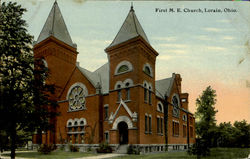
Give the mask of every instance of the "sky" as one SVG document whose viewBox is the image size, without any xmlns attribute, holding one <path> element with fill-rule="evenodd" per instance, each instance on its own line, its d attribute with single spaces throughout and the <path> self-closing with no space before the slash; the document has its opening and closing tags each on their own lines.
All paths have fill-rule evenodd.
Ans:
<svg viewBox="0 0 250 159">
<path fill-rule="evenodd" d="M 240 121 L 244 119 L 250 122 L 250 13 L 250 2 L 222 2 L 174 1 L 134 1 L 133 4 L 135 12 L 149 40 L 151 45 L 159 54 L 156 63 L 156 80 L 171 77 L 173 72 L 181 74 L 182 80 L 182 92 L 189 92 L 189 109 L 193 114 L 196 110 L 195 99 L 209 86 L 216 90 L 217 100 L 215 107 L 218 112 L 216 116 L 217 123 Z M 77 44 L 78 56 L 78 60 L 81 66 L 91 71 L 95 70 L 107 62 L 107 55 L 103 50 L 110 45 L 118 32 L 130 9 L 131 1 L 94 1 L 72 0 L 57 0 L 59 6 L 72 39 Z M 18 0 L 18 3 L 29 10 L 25 13 L 24 18 L 27 22 L 28 26 L 28 32 L 37 39 L 54 2 L 53 0 Z M 156 12 L 157 8 L 161 9 L 180 8 L 183 12 Z M 200 9 L 204 12 L 184 12 L 185 7 L 186 9 Z M 214 9 L 221 9 L 223 12 L 205 12 L 205 10 Z M 236 12 L 224 12 L 225 7 L 228 10 L 236 10 Z"/>
</svg>

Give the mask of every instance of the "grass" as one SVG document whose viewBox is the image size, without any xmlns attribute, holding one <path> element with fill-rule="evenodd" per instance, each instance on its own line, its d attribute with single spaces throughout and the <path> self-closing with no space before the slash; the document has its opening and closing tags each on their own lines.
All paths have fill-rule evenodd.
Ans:
<svg viewBox="0 0 250 159">
<path fill-rule="evenodd" d="M 244 148 L 212 148 L 211 151 L 211 155 L 206 157 L 200 157 L 203 159 L 238 159 L 247 158 L 250 153 L 250 149 Z M 167 159 L 165 158 L 172 159 L 195 159 L 198 157 L 194 155 L 188 155 L 187 152 L 166 152 L 164 153 L 149 154 L 143 155 L 130 155 L 117 157 L 111 159 Z"/>
<path fill-rule="evenodd" d="M 89 156 L 94 156 L 97 154 L 90 153 L 76 152 L 72 152 L 56 151 L 46 155 L 42 154 L 38 152 L 18 152 L 16 156 L 17 157 L 27 158 L 31 159 L 68 159 L 84 157 Z M 211 155 L 207 157 L 203 157 L 200 159 L 240 159 L 247 158 L 250 153 L 250 148 L 212 148 L 211 151 Z M 167 159 L 165 158 L 172 159 L 196 159 L 197 157 L 193 155 L 191 156 L 186 153 L 188 152 L 184 152 L 182 151 L 180 152 L 172 152 L 158 153 L 142 155 L 128 155 L 112 158 L 113 159 Z"/>
<path fill-rule="evenodd" d="M 84 157 L 91 156 L 95 156 L 96 154 L 91 153 L 75 152 L 71 152 L 57 151 L 53 151 L 55 152 L 51 152 L 51 153 L 46 155 L 39 152 L 18 152 L 16 153 L 16 157 L 20 157 L 30 159 L 68 159 Z M 5 155 L 2 156 L 9 156 L 9 154 Z"/>
</svg>

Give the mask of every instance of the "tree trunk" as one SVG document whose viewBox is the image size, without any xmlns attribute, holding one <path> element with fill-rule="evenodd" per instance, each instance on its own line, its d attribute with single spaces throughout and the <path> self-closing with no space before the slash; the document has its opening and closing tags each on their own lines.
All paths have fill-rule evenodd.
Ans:
<svg viewBox="0 0 250 159">
<path fill-rule="evenodd" d="M 16 132 L 17 134 L 16 130 L 16 126 L 15 125 L 17 124 L 13 124 L 12 128 L 11 129 L 10 140 L 11 138 L 11 159 L 15 159 L 15 155 L 16 143 Z"/>
<path fill-rule="evenodd" d="M 168 104 L 167 97 L 165 94 L 163 105 L 164 103 L 164 131 L 165 135 L 164 133 L 165 138 L 165 142 L 166 148 L 165 146 L 165 151 L 168 151 Z"/>
</svg>

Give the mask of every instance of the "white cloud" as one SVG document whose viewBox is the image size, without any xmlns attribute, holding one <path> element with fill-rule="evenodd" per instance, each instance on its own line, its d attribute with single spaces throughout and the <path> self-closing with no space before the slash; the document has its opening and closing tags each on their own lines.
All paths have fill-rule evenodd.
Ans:
<svg viewBox="0 0 250 159">
<path fill-rule="evenodd" d="M 220 19 L 222 20 L 217 20 L 217 22 L 222 23 L 231 23 L 231 21 L 227 19 Z"/>
<path fill-rule="evenodd" d="M 165 52 L 179 54 L 187 54 L 187 51 L 185 50 L 181 50 L 175 49 L 177 50 L 174 49 L 172 50 L 165 50 Z"/>
<path fill-rule="evenodd" d="M 225 51 L 227 48 L 222 47 L 210 46 L 206 46 L 206 49 L 214 51 Z"/>
<path fill-rule="evenodd" d="M 164 60 L 165 61 L 169 60 L 173 58 L 173 56 L 165 55 L 161 55 L 157 58 L 160 60 Z"/>
<path fill-rule="evenodd" d="M 234 40 L 235 38 L 231 36 L 225 36 L 221 38 L 224 40 Z"/>
<path fill-rule="evenodd" d="M 171 41 L 176 41 L 177 39 L 178 38 L 174 36 L 170 36 L 168 37 L 154 37 L 151 39 L 164 41 L 170 42 Z"/>
<path fill-rule="evenodd" d="M 196 39 L 203 40 L 211 40 L 211 38 L 209 36 L 205 35 L 201 35 L 199 36 L 195 36 Z"/>
<path fill-rule="evenodd" d="M 190 45 L 183 44 L 179 44 L 173 43 L 171 44 L 158 44 L 159 47 L 163 47 L 172 48 L 186 48 Z"/>
<path fill-rule="evenodd" d="M 203 28 L 203 30 L 210 32 L 222 32 L 223 30 L 219 28 Z"/>
</svg>

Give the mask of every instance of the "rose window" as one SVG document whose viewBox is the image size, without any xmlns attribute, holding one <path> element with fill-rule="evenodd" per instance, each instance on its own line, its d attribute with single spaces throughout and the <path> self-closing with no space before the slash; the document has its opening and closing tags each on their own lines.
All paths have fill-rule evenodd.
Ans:
<svg viewBox="0 0 250 159">
<path fill-rule="evenodd" d="M 70 93 L 69 96 L 69 110 L 72 111 L 84 109 L 86 108 L 85 103 L 86 105 L 85 96 L 86 96 L 85 92 L 83 88 L 79 86 L 76 86 L 72 88 Z"/>
<path fill-rule="evenodd" d="M 173 114 L 175 117 L 179 117 L 179 107 L 178 109 L 179 105 L 178 97 L 175 95 L 175 97 L 174 95 L 172 99 L 173 109 Z"/>
</svg>

